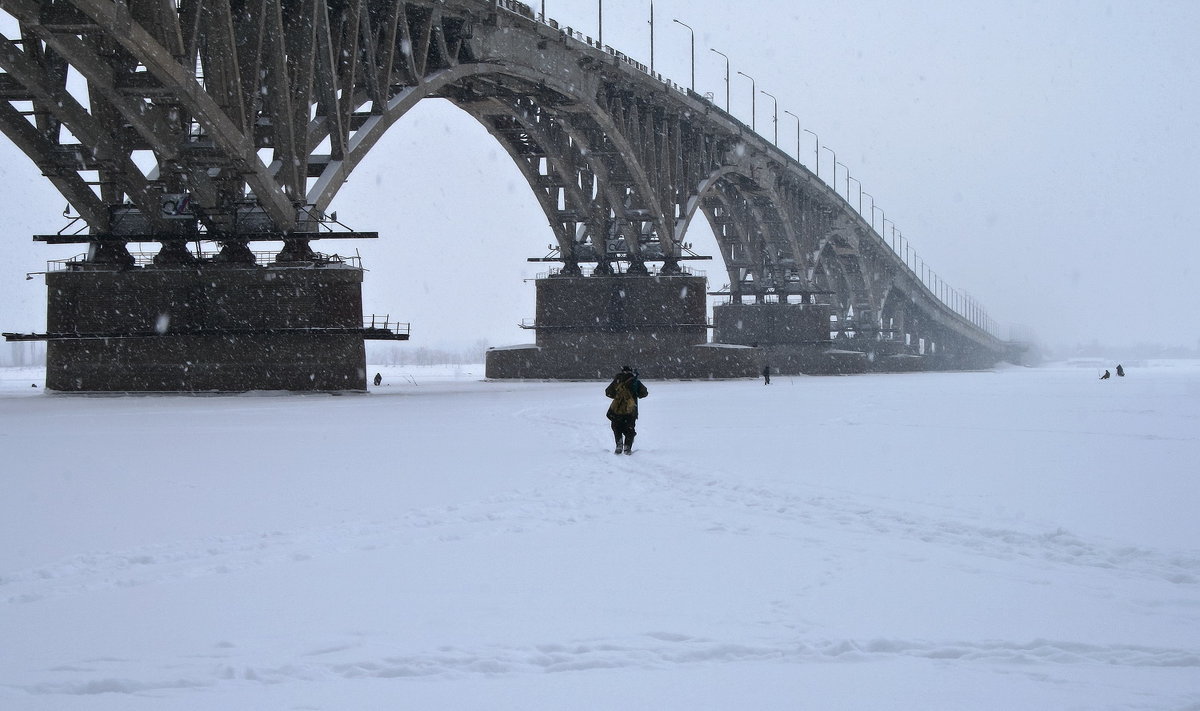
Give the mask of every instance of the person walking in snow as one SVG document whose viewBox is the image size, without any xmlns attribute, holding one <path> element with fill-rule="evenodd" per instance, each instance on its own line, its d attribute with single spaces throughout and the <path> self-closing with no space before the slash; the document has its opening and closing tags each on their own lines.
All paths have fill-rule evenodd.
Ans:
<svg viewBox="0 0 1200 711">
<path fill-rule="evenodd" d="M 764 380 L 764 385 L 770 385 L 770 368 L 769 364 L 765 364 L 762 373 Z"/>
<path fill-rule="evenodd" d="M 605 389 L 605 395 L 612 400 L 606 415 L 610 421 L 615 440 L 615 454 L 623 453 L 629 456 L 632 452 L 632 444 L 636 435 L 635 427 L 638 414 L 638 400 L 648 396 L 648 391 L 639 379 L 637 374 L 628 366 L 624 366 Z"/>
<path fill-rule="evenodd" d="M 373 381 L 375 386 L 380 386 L 382 382 L 382 376 L 380 373 L 376 373 Z"/>
<path fill-rule="evenodd" d="M 1111 375 L 1110 371 L 1106 369 L 1103 374 L 1100 377 L 1101 380 L 1106 379 L 1110 379 Z"/>
<path fill-rule="evenodd" d="M 1116 367 L 1116 375 L 1119 377 L 1125 377 L 1125 372 L 1122 365 L 1118 364 Z"/>
</svg>

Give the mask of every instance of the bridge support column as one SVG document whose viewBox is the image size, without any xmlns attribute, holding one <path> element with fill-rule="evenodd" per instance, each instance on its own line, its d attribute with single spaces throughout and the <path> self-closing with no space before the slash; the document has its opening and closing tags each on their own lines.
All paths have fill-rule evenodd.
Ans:
<svg viewBox="0 0 1200 711">
<path fill-rule="evenodd" d="M 830 305 L 814 303 L 780 303 L 760 302 L 745 304 L 739 300 L 714 306 L 714 341 L 720 343 L 751 345 L 761 349 L 762 357 L 772 370 L 781 374 L 848 374 L 864 372 L 867 366 L 866 353 L 835 348 L 830 336 Z"/>
<path fill-rule="evenodd" d="M 756 349 L 745 347 L 720 347 L 707 343 L 706 302 L 706 278 L 687 275 L 626 275 L 601 274 L 584 277 L 558 275 L 537 280 L 536 343 L 532 345 L 491 349 L 487 352 L 486 375 L 491 378 L 608 379 L 625 364 L 637 368 L 644 378 L 712 378 L 753 377 L 761 367 Z"/>
<path fill-rule="evenodd" d="M 949 339 L 942 341 L 937 341 L 937 351 L 925 357 L 929 362 L 928 370 L 985 370 L 993 368 L 1001 358 L 998 353 L 961 339 Z"/>
<path fill-rule="evenodd" d="M 235 392 L 253 390 L 331 391 L 366 391 L 365 351 L 362 332 L 361 269 L 344 265 L 292 267 L 276 266 L 263 267 L 235 262 L 120 269 L 84 263 L 69 270 L 47 273 L 48 303 L 47 389 L 60 391 L 201 392 Z"/>
<path fill-rule="evenodd" d="M 917 353 L 916 346 L 905 345 L 904 334 L 893 334 L 888 337 L 878 336 L 869 346 L 867 351 L 868 363 L 867 369 L 871 372 L 884 373 L 910 372 L 928 369 L 929 363 L 925 358 Z"/>
</svg>

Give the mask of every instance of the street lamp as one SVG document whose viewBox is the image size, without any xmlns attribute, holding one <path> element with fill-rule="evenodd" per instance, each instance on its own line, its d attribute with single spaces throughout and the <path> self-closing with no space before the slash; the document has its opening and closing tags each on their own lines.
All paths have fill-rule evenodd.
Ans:
<svg viewBox="0 0 1200 711">
<path fill-rule="evenodd" d="M 796 119 L 796 157 L 798 164 L 800 161 L 800 142 L 801 138 L 800 134 L 801 132 L 800 120 L 798 116 L 785 109 L 783 113 L 790 115 Z"/>
<path fill-rule="evenodd" d="M 693 28 L 677 19 L 673 19 L 674 22 L 686 28 L 690 32 L 691 38 L 691 89 L 692 93 L 695 93 L 695 37 Z"/>
<path fill-rule="evenodd" d="M 603 0 L 597 0 L 598 4 L 598 45 L 602 50 L 604 46 L 603 41 Z"/>
<path fill-rule="evenodd" d="M 774 105 L 773 116 L 774 138 L 774 142 L 777 147 L 778 143 L 778 103 L 776 97 L 768 92 L 764 91 L 760 91 L 765 95 L 773 99 Z"/>
<path fill-rule="evenodd" d="M 839 162 L 835 162 L 835 193 L 836 191 L 836 167 L 839 165 L 845 169 L 847 178 L 846 181 L 847 189 L 846 196 L 847 202 L 849 199 L 849 184 L 850 176 L 848 167 L 844 164 Z"/>
<path fill-rule="evenodd" d="M 751 80 L 752 86 L 752 131 L 756 131 L 756 97 L 757 93 L 756 88 L 756 84 L 754 78 L 740 70 L 736 73 Z"/>
<path fill-rule="evenodd" d="M 834 165 L 833 185 L 836 194 L 836 166 L 839 164 L 836 158 L 836 152 L 832 149 L 827 146 L 821 146 L 822 149 L 827 150 L 833 155 L 835 166 Z"/>
<path fill-rule="evenodd" d="M 654 7 L 653 0 L 650 1 L 650 14 L 649 18 L 650 34 L 650 73 L 653 78 L 654 75 L 655 58 L 654 45 L 654 34 L 655 26 Z"/>
<path fill-rule="evenodd" d="M 720 55 L 725 58 L 726 69 L 725 73 L 726 89 L 727 87 L 726 96 L 726 114 L 730 113 L 730 66 L 729 57 L 716 49 L 710 48 L 711 51 Z"/>
<path fill-rule="evenodd" d="M 860 201 L 863 194 L 870 198 L 871 202 L 871 225 L 873 231 L 874 229 L 874 213 L 876 209 L 874 196 L 864 191 L 861 191 L 861 184 L 860 187 Z"/>
<path fill-rule="evenodd" d="M 814 152 L 816 157 L 814 174 L 819 178 L 819 161 L 820 149 L 819 136 L 814 132 L 808 129 L 802 129 L 806 132 L 814 136 L 815 144 Z"/>
<path fill-rule="evenodd" d="M 862 196 L 861 181 L 851 177 L 847 172 L 847 201 L 849 198 L 849 181 L 852 180 L 858 185 L 858 211 L 861 217 L 862 209 Z"/>
</svg>

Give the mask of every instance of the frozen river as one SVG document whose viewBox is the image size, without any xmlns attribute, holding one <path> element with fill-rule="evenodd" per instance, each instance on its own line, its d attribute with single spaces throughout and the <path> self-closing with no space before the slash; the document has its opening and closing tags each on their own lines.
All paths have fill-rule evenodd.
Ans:
<svg viewBox="0 0 1200 711">
<path fill-rule="evenodd" d="M 1129 376 L 1101 382 L 1092 364 L 968 373 L 800 377 L 714 382 L 649 382 L 634 456 L 612 456 L 602 383 L 484 382 L 481 366 L 378 368 L 385 380 L 368 395 L 86 397 L 42 394 L 39 371 L 0 368 L 0 708 L 28 711 L 160 711 L 254 709 L 702 710 L 707 709 L 1183 709 L 1200 707 L 1200 362 L 1125 363 Z"/>
</svg>

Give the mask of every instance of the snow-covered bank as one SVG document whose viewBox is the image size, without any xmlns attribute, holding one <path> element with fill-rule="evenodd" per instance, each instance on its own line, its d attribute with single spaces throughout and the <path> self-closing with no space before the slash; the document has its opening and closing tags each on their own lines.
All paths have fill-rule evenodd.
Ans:
<svg viewBox="0 0 1200 711">
<path fill-rule="evenodd" d="M 598 383 L 483 382 L 481 366 L 379 368 L 385 383 L 366 396 L 85 397 L 42 394 L 37 371 L 0 370 L 0 441 L 4 454 L 0 522 L 0 708 L 39 710 L 326 709 L 1183 709 L 1200 705 L 1200 522 L 1196 515 L 1200 363 L 1128 364 L 1129 377 L 1099 382 L 1087 365 L 974 373 L 775 378 L 768 388 L 759 381 L 649 383 L 635 456 L 613 457 Z"/>
</svg>

